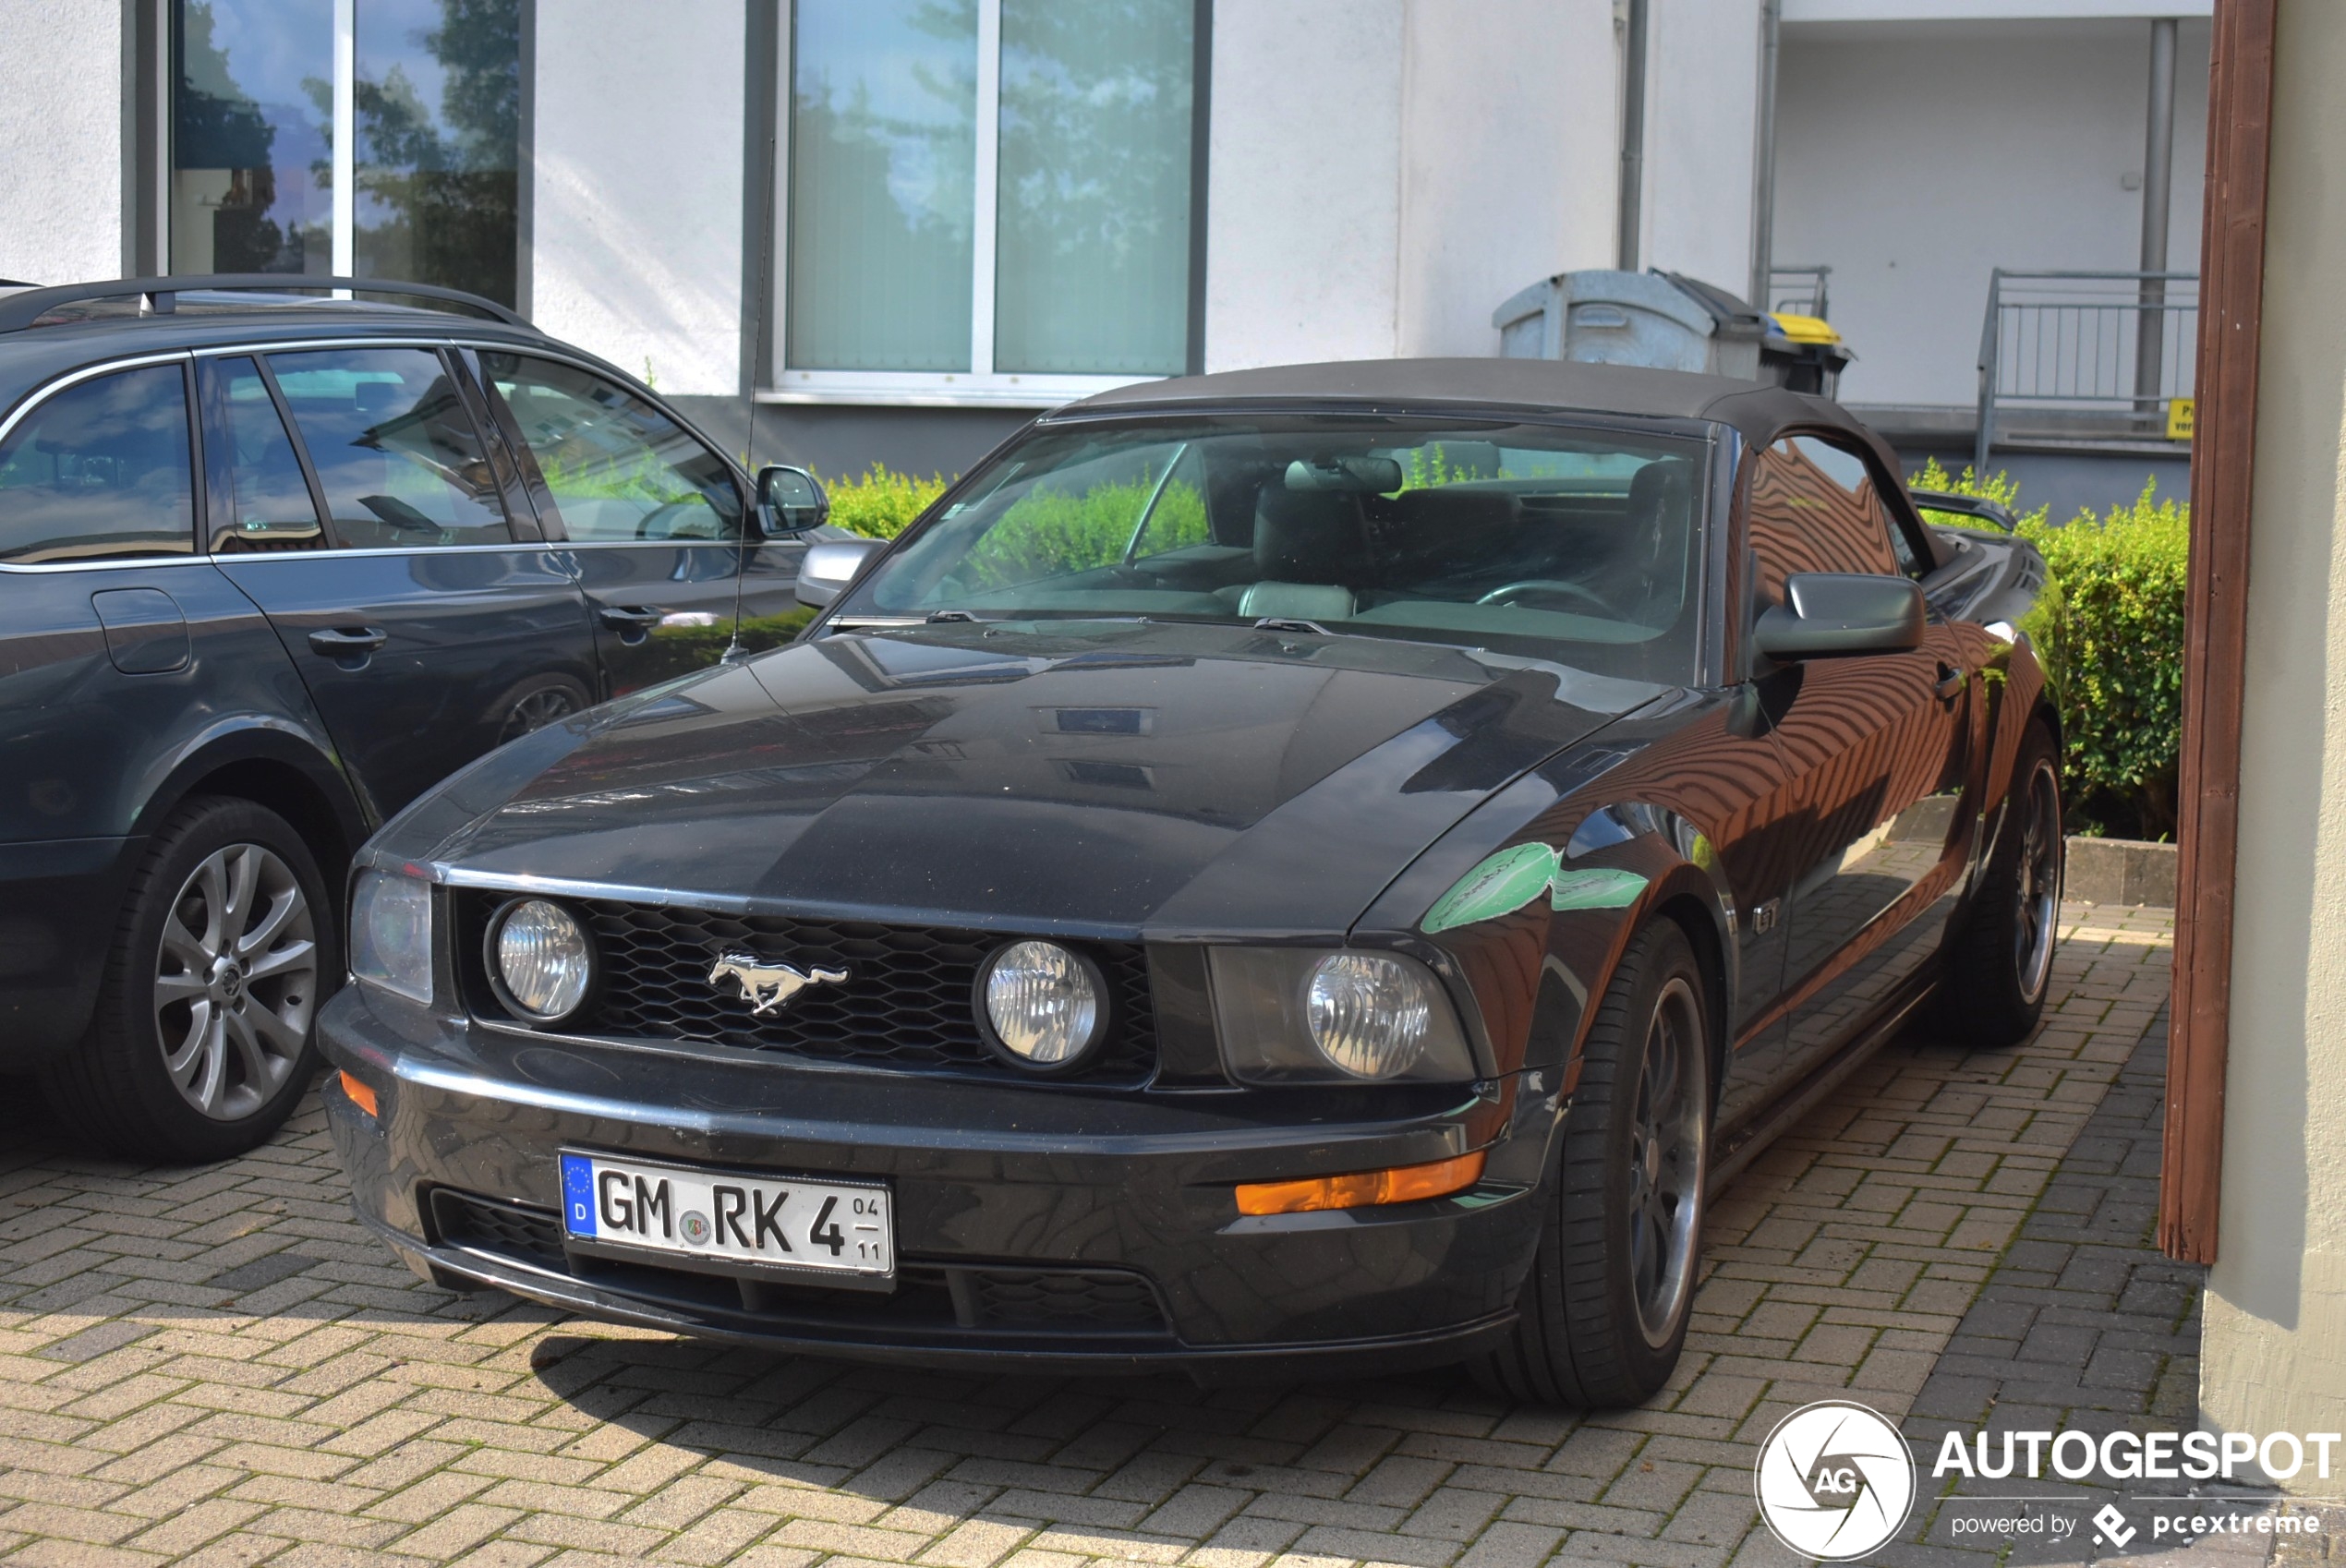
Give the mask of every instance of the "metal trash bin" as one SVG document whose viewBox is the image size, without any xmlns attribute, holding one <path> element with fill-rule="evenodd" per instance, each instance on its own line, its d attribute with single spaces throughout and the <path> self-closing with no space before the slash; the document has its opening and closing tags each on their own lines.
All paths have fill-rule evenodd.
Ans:
<svg viewBox="0 0 2346 1568">
<path fill-rule="evenodd" d="M 1554 275 L 1517 293 L 1493 313 L 1503 356 L 1549 358 L 1684 370 L 1784 384 L 1796 390 L 1833 394 L 1840 370 L 1854 356 L 1829 325 L 1812 317 L 1770 317 L 1717 286 L 1676 273 L 1591 270 Z"/>
</svg>

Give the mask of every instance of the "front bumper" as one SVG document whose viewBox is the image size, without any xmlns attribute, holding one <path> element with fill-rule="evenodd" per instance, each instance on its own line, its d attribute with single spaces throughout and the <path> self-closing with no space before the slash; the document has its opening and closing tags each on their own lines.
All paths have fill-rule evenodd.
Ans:
<svg viewBox="0 0 2346 1568">
<path fill-rule="evenodd" d="M 1506 1332 L 1536 1242 L 1557 1099 L 1537 1073 L 1469 1089 L 1094 1092 L 837 1069 L 720 1048 L 629 1046 L 561 1040 L 387 1006 L 352 986 L 324 1009 L 319 1033 L 328 1058 L 375 1092 L 375 1116 L 330 1088 L 329 1118 L 362 1220 L 431 1278 L 484 1283 L 592 1317 L 770 1347 L 928 1365 L 1015 1362 L 1033 1370 L 1179 1370 L 1208 1379 L 1276 1365 L 1324 1373 L 1454 1362 Z M 558 1151 L 567 1146 L 671 1163 L 887 1180 L 893 1193 L 899 1276 L 891 1295 L 580 1255 L 561 1238 Z M 1235 1185 L 1424 1163 L 1479 1148 L 1489 1151 L 1482 1181 L 1450 1198 L 1382 1208 L 1273 1216 L 1240 1216 Z"/>
</svg>

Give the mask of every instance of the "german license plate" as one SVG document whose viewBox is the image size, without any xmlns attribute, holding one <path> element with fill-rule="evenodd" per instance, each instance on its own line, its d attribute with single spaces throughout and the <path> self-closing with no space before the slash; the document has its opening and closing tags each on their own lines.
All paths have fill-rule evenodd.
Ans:
<svg viewBox="0 0 2346 1568">
<path fill-rule="evenodd" d="M 884 1185 L 746 1175 L 609 1158 L 599 1154 L 564 1151 L 561 1154 L 565 1232 L 577 1240 L 710 1261 L 725 1261 L 883 1279 L 893 1274 L 894 1251 L 889 1192 Z"/>
</svg>

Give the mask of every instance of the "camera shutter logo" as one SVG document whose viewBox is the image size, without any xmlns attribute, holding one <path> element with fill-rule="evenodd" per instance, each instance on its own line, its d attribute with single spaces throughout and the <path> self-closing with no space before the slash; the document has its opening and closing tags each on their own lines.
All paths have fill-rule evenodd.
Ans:
<svg viewBox="0 0 2346 1568">
<path fill-rule="evenodd" d="M 1870 1408 L 1846 1401 L 1822 1401 L 1801 1407 L 1781 1420 L 1764 1441 L 1755 1466 L 1754 1492 L 1762 1518 L 1775 1537 L 1794 1552 L 1826 1561 L 1845 1561 L 1868 1554 L 1890 1541 L 1905 1524 L 1917 1487 L 1911 1453 L 1895 1425 Z"/>
</svg>

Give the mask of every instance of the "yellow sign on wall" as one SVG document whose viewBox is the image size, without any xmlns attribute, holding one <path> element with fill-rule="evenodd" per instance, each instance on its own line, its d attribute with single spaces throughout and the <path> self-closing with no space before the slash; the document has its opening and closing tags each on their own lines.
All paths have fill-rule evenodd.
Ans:
<svg viewBox="0 0 2346 1568">
<path fill-rule="evenodd" d="M 2195 407 L 2195 399 L 2177 398 L 2170 401 L 2168 407 L 2166 435 L 2169 440 L 2187 442 L 2194 439 Z"/>
</svg>

